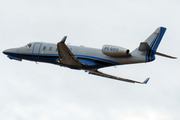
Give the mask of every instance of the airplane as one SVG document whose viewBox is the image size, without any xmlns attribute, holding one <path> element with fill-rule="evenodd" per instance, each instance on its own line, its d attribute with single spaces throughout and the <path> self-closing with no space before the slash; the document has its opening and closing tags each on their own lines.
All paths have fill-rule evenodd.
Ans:
<svg viewBox="0 0 180 120">
<path fill-rule="evenodd" d="M 3 53 L 7 55 L 8 58 L 20 61 L 23 59 L 38 62 L 44 62 L 66 67 L 73 69 L 80 70 L 84 70 L 90 74 L 122 81 L 133 83 L 147 84 L 150 78 L 147 78 L 144 82 L 140 82 L 135 80 L 118 77 L 101 72 L 98 69 L 111 66 L 130 64 L 139 63 L 143 63 L 150 62 L 155 60 L 155 55 L 159 55 L 165 57 L 176 59 L 176 57 L 173 57 L 156 51 L 159 45 L 166 30 L 166 28 L 164 27 L 159 27 L 143 42 L 140 43 L 139 47 L 137 47 L 134 51 L 130 52 L 130 50 L 122 47 L 111 45 L 105 45 L 101 48 L 103 49 L 98 49 L 81 46 L 66 45 L 65 43 L 67 36 L 64 36 L 62 40 L 56 44 L 40 42 L 32 42 L 22 47 L 8 49 L 3 51 Z"/>
</svg>

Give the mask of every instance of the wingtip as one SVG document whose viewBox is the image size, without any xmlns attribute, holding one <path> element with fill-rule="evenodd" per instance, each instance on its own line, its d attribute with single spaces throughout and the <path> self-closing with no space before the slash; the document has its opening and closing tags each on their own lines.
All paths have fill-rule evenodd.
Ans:
<svg viewBox="0 0 180 120">
<path fill-rule="evenodd" d="M 143 83 L 143 84 L 147 84 L 150 78 L 147 78 Z"/>
<path fill-rule="evenodd" d="M 64 36 L 60 42 L 61 43 L 65 43 L 66 38 L 68 37 L 66 36 Z"/>
</svg>

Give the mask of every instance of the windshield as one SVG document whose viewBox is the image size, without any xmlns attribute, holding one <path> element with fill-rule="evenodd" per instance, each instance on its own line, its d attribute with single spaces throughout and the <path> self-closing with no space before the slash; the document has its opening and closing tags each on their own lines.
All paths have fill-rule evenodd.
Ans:
<svg viewBox="0 0 180 120">
<path fill-rule="evenodd" d="M 31 48 L 32 44 L 30 43 L 26 45 L 23 47 L 30 48 Z"/>
</svg>

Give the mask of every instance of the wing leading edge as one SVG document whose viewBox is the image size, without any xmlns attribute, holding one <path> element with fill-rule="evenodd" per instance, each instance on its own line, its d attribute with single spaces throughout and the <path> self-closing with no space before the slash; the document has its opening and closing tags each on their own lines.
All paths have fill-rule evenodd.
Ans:
<svg viewBox="0 0 180 120">
<path fill-rule="evenodd" d="M 127 79 L 123 78 L 110 75 L 103 73 L 97 70 L 92 70 L 94 71 L 88 71 L 90 72 L 87 74 L 91 74 L 99 76 L 113 79 L 127 82 L 134 83 L 147 84 L 147 82 L 148 82 L 150 78 L 147 78 L 144 82 L 134 81 L 136 80 Z"/>
<path fill-rule="evenodd" d="M 64 37 L 57 45 L 59 57 L 59 61 L 57 61 L 65 66 L 71 66 L 77 68 L 81 68 L 84 64 L 78 60 L 67 46 L 66 47 L 65 41 L 67 37 L 68 36 L 64 36 Z"/>
</svg>

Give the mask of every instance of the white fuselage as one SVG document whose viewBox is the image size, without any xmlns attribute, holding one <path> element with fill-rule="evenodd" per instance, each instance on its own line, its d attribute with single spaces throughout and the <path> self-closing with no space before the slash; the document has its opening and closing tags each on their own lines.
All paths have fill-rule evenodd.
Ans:
<svg viewBox="0 0 180 120">
<path fill-rule="evenodd" d="M 113 66 L 118 65 L 135 63 L 146 62 L 144 56 L 142 55 L 138 52 L 138 54 L 133 52 L 128 56 L 120 57 L 111 57 L 104 54 L 103 54 L 101 49 L 98 49 L 80 46 L 76 46 L 68 45 L 68 47 L 74 55 L 74 56 L 78 58 L 78 60 L 88 66 L 85 67 L 81 69 L 96 69 L 109 66 Z M 59 57 L 58 58 L 57 44 L 48 43 L 40 42 L 32 42 L 34 43 L 29 43 L 29 44 L 25 46 L 20 48 L 16 48 L 5 50 L 4 53 L 8 55 L 9 58 L 14 59 L 19 58 L 19 60 L 24 59 L 34 61 L 44 62 L 56 64 L 60 64 L 56 61 L 58 61 Z"/>
</svg>

